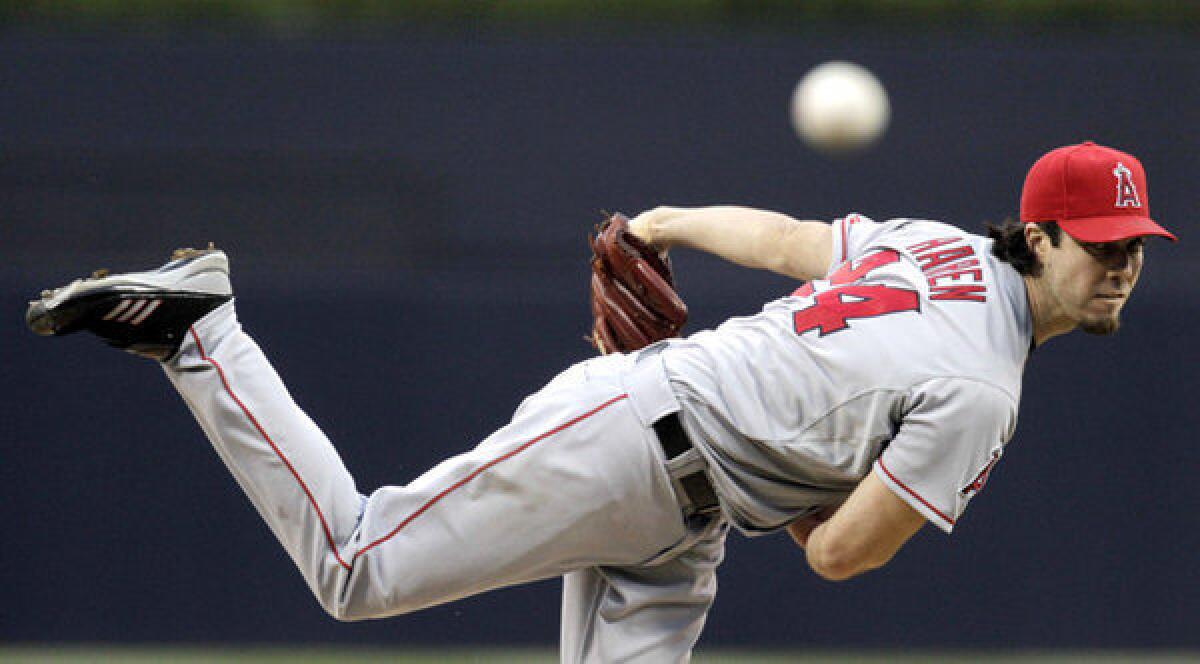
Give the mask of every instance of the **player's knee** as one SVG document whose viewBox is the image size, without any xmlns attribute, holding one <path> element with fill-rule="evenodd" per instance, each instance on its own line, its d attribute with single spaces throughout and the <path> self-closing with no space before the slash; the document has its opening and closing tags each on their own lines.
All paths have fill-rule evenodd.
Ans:
<svg viewBox="0 0 1200 664">
<path fill-rule="evenodd" d="M 361 587 L 353 585 L 349 587 L 340 586 L 318 593 L 318 602 L 328 615 L 339 622 L 351 622 L 402 615 L 416 611 L 427 605 L 411 598 L 393 593 L 375 593 Z"/>
<path fill-rule="evenodd" d="M 340 622 L 356 622 L 373 618 L 380 617 L 378 610 L 364 602 L 354 600 L 344 592 L 320 593 L 317 598 L 323 610 L 332 618 Z"/>
<path fill-rule="evenodd" d="M 340 622 L 353 622 L 363 620 L 372 617 L 369 612 L 365 610 L 365 605 L 356 599 L 360 596 L 355 592 L 349 577 L 341 574 L 331 574 L 328 578 L 321 580 L 313 589 L 314 596 L 321 608 L 332 618 Z"/>
<path fill-rule="evenodd" d="M 344 597 L 339 588 L 324 588 L 315 593 L 318 603 L 328 616 L 340 622 L 354 622 L 368 618 L 355 610 L 353 606 L 343 601 Z"/>
<path fill-rule="evenodd" d="M 355 622 L 382 617 L 378 610 L 362 604 L 340 601 L 336 599 L 330 601 L 319 597 L 319 602 L 324 610 L 330 617 L 339 622 Z M 393 612 L 387 615 L 395 615 Z"/>
<path fill-rule="evenodd" d="M 346 608 L 338 605 L 330 606 L 322 604 L 323 608 L 330 617 L 339 622 L 356 622 L 364 620 L 369 616 L 361 615 L 356 615 L 345 610 Z"/>
<path fill-rule="evenodd" d="M 366 606 L 350 604 L 337 604 L 330 606 L 322 604 L 323 607 L 328 615 L 339 622 L 356 622 L 365 620 L 399 616 L 414 612 L 424 607 L 418 606 L 391 605 L 386 607 L 380 606 Z"/>
</svg>

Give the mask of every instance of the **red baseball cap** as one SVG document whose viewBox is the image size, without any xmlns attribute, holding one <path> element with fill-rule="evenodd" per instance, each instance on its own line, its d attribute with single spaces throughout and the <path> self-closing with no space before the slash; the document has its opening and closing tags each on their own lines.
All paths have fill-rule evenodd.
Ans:
<svg viewBox="0 0 1200 664">
<path fill-rule="evenodd" d="M 1150 218 L 1145 171 L 1139 160 L 1127 153 L 1087 141 L 1079 144 L 1061 147 L 1047 153 L 1035 162 L 1027 174 L 1021 196 L 1020 219 L 1026 223 L 1054 221 L 1075 239 L 1084 242 L 1111 242 L 1139 236 L 1158 235 L 1176 242 L 1176 237 Z"/>
</svg>

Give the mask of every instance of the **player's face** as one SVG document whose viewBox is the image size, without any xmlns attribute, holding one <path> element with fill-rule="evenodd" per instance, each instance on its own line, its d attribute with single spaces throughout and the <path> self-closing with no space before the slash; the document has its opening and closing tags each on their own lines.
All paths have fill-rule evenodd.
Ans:
<svg viewBox="0 0 1200 664">
<path fill-rule="evenodd" d="M 1119 314 L 1138 279 L 1144 260 L 1144 237 L 1105 243 L 1081 243 L 1063 232 L 1058 248 L 1045 244 L 1046 250 L 1042 255 L 1046 289 L 1058 314 L 1068 323 L 1088 333 L 1104 335 L 1115 333 L 1119 326 Z"/>
</svg>

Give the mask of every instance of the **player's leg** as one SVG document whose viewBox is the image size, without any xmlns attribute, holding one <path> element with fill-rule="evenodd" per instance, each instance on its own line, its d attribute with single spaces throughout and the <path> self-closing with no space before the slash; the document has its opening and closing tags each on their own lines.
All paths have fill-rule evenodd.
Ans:
<svg viewBox="0 0 1200 664">
<path fill-rule="evenodd" d="M 294 560 L 325 609 L 342 620 L 395 615 L 495 588 L 559 575 L 584 564 L 634 564 L 656 556 L 684 534 L 678 506 L 650 432 L 633 415 L 614 373 L 586 380 L 582 368 L 573 369 L 524 402 L 512 420 L 473 450 L 447 460 L 405 486 L 388 486 L 361 497 L 332 445 L 296 404 L 258 346 L 239 328 L 231 302 L 198 321 L 166 370 L 227 465 Z"/>
<path fill-rule="evenodd" d="M 677 546 L 679 553 L 655 564 L 624 566 L 601 566 L 575 570 L 564 577 L 560 658 L 562 662 L 579 663 L 626 662 L 686 662 L 700 634 L 717 589 L 716 570 L 723 558 L 727 524 L 719 518 L 707 518 L 691 529 L 688 538 Z"/>
<path fill-rule="evenodd" d="M 178 390 L 217 453 L 299 569 L 309 587 L 327 611 L 336 604 L 337 593 L 353 569 L 344 549 L 354 536 L 366 502 L 337 453 L 316 424 L 293 401 L 287 389 L 254 341 L 242 332 L 231 301 L 190 326 L 176 357 L 164 365 L 165 373 Z"/>
<path fill-rule="evenodd" d="M 302 571 L 314 592 L 337 582 L 338 552 L 320 547 L 329 537 L 345 542 L 361 515 L 363 501 L 337 455 L 316 426 L 299 410 L 251 340 L 241 335 L 234 315 L 227 259 L 222 251 L 211 249 L 203 251 L 177 250 L 169 263 L 155 270 L 111 275 L 104 270 L 57 289 L 44 291 L 41 298 L 30 303 L 26 316 L 30 328 L 38 334 L 59 336 L 88 330 L 113 346 L 156 360 L 169 362 L 168 377 L 178 370 L 195 373 L 181 381 L 183 396 L 216 449 Z M 202 319 L 210 351 L 221 354 L 225 370 L 195 360 L 199 344 L 193 324 Z M 303 469 L 304 484 L 295 483 L 297 468 L 281 453 L 286 449 Z M 240 397 L 222 388 L 231 380 L 239 384 Z M 306 508 L 309 497 L 322 508 L 318 511 Z"/>
<path fill-rule="evenodd" d="M 36 331 L 57 335 L 84 328 L 119 346 L 168 361 L 163 366 L 225 463 L 299 568 L 311 589 L 330 613 L 341 618 L 373 617 L 405 612 L 491 588 L 557 575 L 582 565 L 635 563 L 656 555 L 683 535 L 682 521 L 652 433 L 633 416 L 610 360 L 593 380 L 582 366 L 567 372 L 524 402 L 511 422 L 474 450 L 447 461 L 405 486 L 384 488 L 363 497 L 326 436 L 298 407 L 258 346 L 240 328 L 230 296 L 227 265 L 221 252 L 198 252 L 151 272 L 100 277 L 50 292 L 30 306 L 29 321 Z M 197 321 L 199 313 L 226 302 Z"/>
</svg>

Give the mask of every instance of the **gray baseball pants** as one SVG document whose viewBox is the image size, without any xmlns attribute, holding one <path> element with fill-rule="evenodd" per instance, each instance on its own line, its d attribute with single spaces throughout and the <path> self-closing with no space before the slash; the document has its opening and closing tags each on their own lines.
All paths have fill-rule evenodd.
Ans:
<svg viewBox="0 0 1200 664">
<path fill-rule="evenodd" d="M 727 524 L 720 516 L 682 516 L 681 498 L 651 425 L 656 418 L 678 409 L 656 357 L 640 363 L 635 356 L 607 356 L 575 364 L 523 402 L 508 423 L 471 450 L 444 461 L 404 486 L 387 486 L 362 495 L 330 441 L 295 402 L 257 344 L 241 330 L 231 301 L 194 324 L 178 356 L 164 367 L 224 463 L 293 560 L 322 607 L 340 621 L 398 615 L 497 588 L 564 575 L 560 653 L 563 662 L 673 662 L 688 660 L 716 591 L 716 568 L 722 560 Z"/>
</svg>

